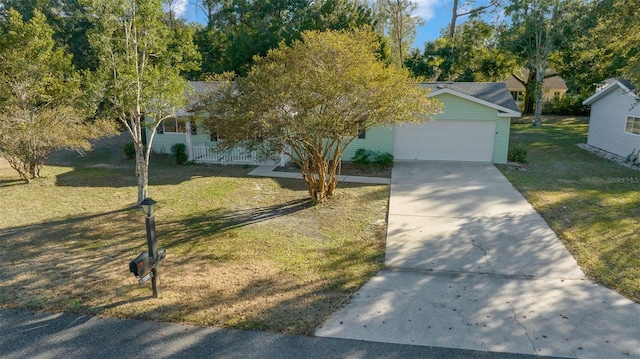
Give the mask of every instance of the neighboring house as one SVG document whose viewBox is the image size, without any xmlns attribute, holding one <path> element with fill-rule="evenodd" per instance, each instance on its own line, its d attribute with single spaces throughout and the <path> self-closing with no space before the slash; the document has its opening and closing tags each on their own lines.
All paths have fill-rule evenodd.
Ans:
<svg viewBox="0 0 640 359">
<path fill-rule="evenodd" d="M 560 98 L 564 97 L 568 89 L 563 79 L 559 76 L 557 74 L 556 70 L 552 69 L 547 69 L 546 73 L 548 77 L 543 80 L 543 101 L 547 102 L 551 101 L 555 96 Z M 511 74 L 505 82 L 514 99 L 519 103 L 524 101 L 525 86 L 512 75 Z M 529 69 L 522 69 L 522 79 L 526 79 L 529 74 Z"/>
<path fill-rule="evenodd" d="M 342 160 L 349 160 L 359 148 L 392 153 L 395 160 L 426 160 L 471 161 L 506 163 L 509 141 L 510 120 L 520 116 L 519 109 L 504 83 L 449 83 L 440 82 L 421 84 L 431 90 L 428 96 L 439 100 L 444 106 L 442 113 L 436 114 L 433 121 L 428 121 L 418 124 L 371 128 L 364 132 L 347 147 Z M 179 121 L 170 121 L 163 126 L 163 131 L 157 134 L 153 144 L 154 151 L 168 153 L 172 144 L 178 142 L 187 144 L 190 159 L 195 161 L 212 162 L 257 162 L 255 155 L 244 157 L 237 155 L 238 160 L 231 157 L 218 159 L 206 157 L 216 145 L 217 139 L 216 135 L 210 135 L 193 126 L 181 126 Z"/>
<path fill-rule="evenodd" d="M 584 105 L 591 105 L 587 144 L 617 155 L 625 157 L 635 149 L 640 149 L 640 104 L 638 96 L 629 82 L 624 80 L 607 81 L 609 83 L 583 102 Z"/>
</svg>

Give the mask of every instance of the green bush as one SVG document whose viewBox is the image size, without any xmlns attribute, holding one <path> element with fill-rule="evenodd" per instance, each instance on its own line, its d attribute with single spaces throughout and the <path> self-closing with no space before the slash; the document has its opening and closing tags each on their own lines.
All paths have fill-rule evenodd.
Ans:
<svg viewBox="0 0 640 359">
<path fill-rule="evenodd" d="M 134 143 L 128 143 L 124 145 L 123 150 L 125 154 L 127 159 L 135 159 L 135 155 L 136 156 Z"/>
<path fill-rule="evenodd" d="M 516 146 L 514 146 L 509 149 L 508 154 L 508 162 L 528 163 L 527 158 L 527 152 L 524 148 Z"/>
<path fill-rule="evenodd" d="M 586 96 L 567 94 L 562 97 L 556 96 L 550 101 L 543 104 L 543 114 L 548 115 L 559 115 L 588 116 L 589 114 L 589 107 L 582 104 L 582 101 L 586 99 Z"/>
<path fill-rule="evenodd" d="M 378 152 L 377 157 L 375 161 L 376 165 L 380 166 L 381 167 L 391 167 L 393 164 L 393 155 L 387 152 L 382 153 Z"/>
<path fill-rule="evenodd" d="M 177 143 L 171 146 L 171 153 L 174 159 L 174 163 L 177 164 L 183 164 L 187 162 L 188 158 L 188 156 L 186 150 L 186 145 L 182 143 Z"/>
<path fill-rule="evenodd" d="M 362 168 L 366 169 L 370 169 L 374 167 L 389 167 L 393 165 L 393 155 L 389 153 L 385 152 L 373 151 L 361 148 L 355 152 L 355 153 L 351 160 L 356 166 Z"/>
<path fill-rule="evenodd" d="M 361 148 L 355 152 L 355 153 L 351 160 L 354 164 L 364 166 L 368 165 L 372 162 L 370 157 L 373 153 L 373 151 L 368 150 Z"/>
</svg>

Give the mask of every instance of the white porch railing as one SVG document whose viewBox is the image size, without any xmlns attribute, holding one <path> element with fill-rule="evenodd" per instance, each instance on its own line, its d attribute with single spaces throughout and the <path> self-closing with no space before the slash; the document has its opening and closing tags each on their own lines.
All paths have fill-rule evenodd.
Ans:
<svg viewBox="0 0 640 359">
<path fill-rule="evenodd" d="M 241 163 L 248 164 L 246 163 L 257 164 L 259 161 L 259 157 L 255 151 L 248 151 L 243 148 L 238 147 L 221 151 L 218 151 L 216 147 L 200 145 L 191 147 L 193 162 L 214 163 L 218 163 L 222 164 L 229 163 Z"/>
<path fill-rule="evenodd" d="M 248 151 L 244 148 L 240 147 L 218 151 L 216 147 L 203 145 L 191 146 L 191 161 L 202 163 L 227 164 L 264 164 L 284 166 L 288 160 L 288 156 L 281 154 L 279 159 L 268 159 L 260 158 L 256 151 Z"/>
</svg>

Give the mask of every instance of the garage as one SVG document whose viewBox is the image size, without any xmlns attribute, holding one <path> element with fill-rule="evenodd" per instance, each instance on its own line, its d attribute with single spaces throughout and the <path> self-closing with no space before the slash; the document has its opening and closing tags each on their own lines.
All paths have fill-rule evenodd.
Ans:
<svg viewBox="0 0 640 359">
<path fill-rule="evenodd" d="M 435 120 L 419 124 L 407 124 L 394 128 L 393 151 L 395 160 L 436 160 L 459 161 L 492 162 L 493 157 L 495 132 L 496 134 L 496 121 L 446 120 Z"/>
<path fill-rule="evenodd" d="M 427 96 L 436 100 L 441 104 L 441 111 L 430 116 L 430 120 L 419 123 L 407 123 L 393 127 L 392 144 L 394 160 L 457 161 L 507 163 L 510 126 L 511 118 L 520 116 L 520 111 L 504 83 L 450 83 L 438 82 L 420 84 L 430 91 Z"/>
<path fill-rule="evenodd" d="M 435 82 L 418 84 L 429 91 L 425 95 L 439 102 L 439 112 L 432 114 L 423 114 L 412 119 L 421 122 L 408 122 L 392 126 L 380 126 L 367 129 L 363 136 L 353 140 L 343 154 L 343 160 L 350 160 L 359 149 L 393 154 L 394 160 L 489 162 L 499 164 L 507 163 L 508 158 L 509 138 L 511 119 L 520 117 L 519 108 L 504 83 L 448 82 Z"/>
</svg>

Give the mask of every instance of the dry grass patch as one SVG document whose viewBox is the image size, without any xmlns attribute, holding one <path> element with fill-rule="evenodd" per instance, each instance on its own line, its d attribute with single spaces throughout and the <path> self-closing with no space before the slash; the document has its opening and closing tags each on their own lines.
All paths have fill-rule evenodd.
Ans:
<svg viewBox="0 0 640 359">
<path fill-rule="evenodd" d="M 589 118 L 557 117 L 543 119 L 543 128 L 532 128 L 527 121 L 512 126 L 511 144 L 525 148 L 528 152 L 529 163 L 523 171 L 505 166 L 501 167 L 502 172 L 546 220 L 576 259 L 586 274 L 595 280 L 615 290 L 636 302 L 640 302 L 640 207 L 640 172 L 614 163 L 579 148 L 576 144 L 586 142 Z"/>
<path fill-rule="evenodd" d="M 9 168 L 0 166 L 3 218 L 0 224 L 0 306 L 86 313 L 107 316 L 149 319 L 239 328 L 309 334 L 329 315 L 345 303 L 353 293 L 383 266 L 388 186 L 341 184 L 336 197 L 325 204 L 313 206 L 301 181 L 246 177 L 251 168 L 243 166 L 171 166 L 169 160 L 159 157 L 152 160 L 150 193 L 158 203 L 156 218 L 159 246 L 167 248 L 167 256 L 161 267 L 162 299 L 152 300 L 150 284 L 140 285 L 128 271 L 128 262 L 146 248 L 143 214 L 133 206 L 136 196 L 133 168 L 124 158 L 119 146 L 110 151 L 99 151 L 74 161 L 75 154 L 60 155 L 45 167 L 45 178 L 23 186 Z"/>
</svg>

